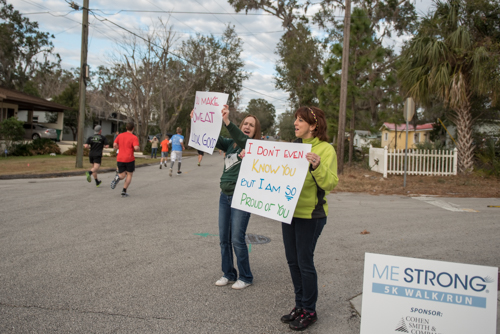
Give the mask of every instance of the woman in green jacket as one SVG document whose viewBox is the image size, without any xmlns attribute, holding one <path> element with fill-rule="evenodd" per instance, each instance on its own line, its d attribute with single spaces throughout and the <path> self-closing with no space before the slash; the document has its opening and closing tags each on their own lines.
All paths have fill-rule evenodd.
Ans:
<svg viewBox="0 0 500 334">
<path fill-rule="evenodd" d="M 327 132 L 327 125 L 325 115 L 321 109 L 314 107 L 301 107 L 295 113 L 295 134 L 298 139 L 296 142 L 312 144 L 311 152 L 306 154 L 306 158 L 310 164 L 309 168 L 293 217 L 291 224 L 282 223 L 282 232 L 286 256 L 290 271 L 295 293 L 295 306 L 291 312 L 281 318 L 281 322 L 288 323 L 291 330 L 304 330 L 310 325 L 317 321 L 316 304 L 318 293 L 317 275 L 313 260 L 316 243 L 327 221 L 328 211 L 326 196 L 338 184 L 337 169 L 337 158 L 334 148 L 328 143 Z"/>
<path fill-rule="evenodd" d="M 254 115 L 249 115 L 244 118 L 239 127 L 229 121 L 229 110 L 227 105 L 223 105 L 222 114 L 223 122 L 230 134 L 232 138 L 223 138 L 220 135 L 216 144 L 216 148 L 225 152 L 224 163 L 224 169 L 220 181 L 219 218 L 219 233 L 221 252 L 221 264 L 223 276 L 214 283 L 218 286 L 224 286 L 232 283 L 232 289 L 243 289 L 249 286 L 253 283 L 253 277 L 250 267 L 248 250 L 245 239 L 246 231 L 250 217 L 250 213 L 245 211 L 239 210 L 231 207 L 232 198 L 240 169 L 242 158 L 242 151 L 244 151 L 247 139 L 259 139 L 261 135 L 261 129 L 259 120 Z M 233 249 L 236 256 L 237 270 L 234 265 L 233 254 Z"/>
</svg>

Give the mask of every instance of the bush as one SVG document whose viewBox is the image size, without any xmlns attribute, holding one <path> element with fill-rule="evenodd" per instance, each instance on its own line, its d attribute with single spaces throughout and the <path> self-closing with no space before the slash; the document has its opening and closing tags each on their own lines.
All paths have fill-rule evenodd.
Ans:
<svg viewBox="0 0 500 334">
<path fill-rule="evenodd" d="M 23 126 L 23 122 L 19 121 L 14 117 L 9 118 L 4 120 L 0 123 L 0 135 L 5 141 L 6 148 L 10 151 L 11 147 L 12 147 L 14 142 L 22 140 L 24 136 L 25 132 Z"/>
<path fill-rule="evenodd" d="M 15 156 L 23 156 L 44 155 L 51 154 L 49 153 L 61 154 L 60 148 L 53 140 L 45 138 L 41 138 L 32 141 L 31 143 L 20 143 L 12 146 L 10 153 L 10 155 Z"/>
<path fill-rule="evenodd" d="M 76 156 L 77 150 L 77 149 L 76 145 L 73 145 L 73 146 L 61 154 L 65 155 Z M 84 156 L 88 156 L 90 150 L 85 148 L 84 147 L 83 154 Z"/>
<path fill-rule="evenodd" d="M 114 140 L 114 134 L 109 134 L 111 135 L 107 135 L 105 136 L 108 142 L 110 148 L 114 147 L 113 146 Z"/>
<path fill-rule="evenodd" d="M 374 139 L 370 141 L 370 145 L 371 144 L 373 148 L 382 148 L 381 143 L 381 139 Z"/>
<path fill-rule="evenodd" d="M 143 151 L 143 155 L 150 155 L 152 150 L 151 147 L 151 142 L 149 141 L 147 141 L 146 145 Z"/>
<path fill-rule="evenodd" d="M 500 177 L 500 146 L 496 145 L 495 140 L 487 140 L 484 145 L 476 154 L 476 159 L 475 163 L 478 174 L 484 174 L 484 175 Z"/>
<path fill-rule="evenodd" d="M 26 143 L 20 143 L 12 146 L 10 151 L 9 155 L 14 156 L 31 156 L 33 155 L 31 151 L 30 146 L 32 144 Z"/>
<path fill-rule="evenodd" d="M 59 147 L 53 140 L 46 138 L 40 138 L 32 141 L 31 146 L 31 150 L 33 155 L 46 155 L 51 153 L 60 154 L 61 154 L 60 148 Z"/>
</svg>

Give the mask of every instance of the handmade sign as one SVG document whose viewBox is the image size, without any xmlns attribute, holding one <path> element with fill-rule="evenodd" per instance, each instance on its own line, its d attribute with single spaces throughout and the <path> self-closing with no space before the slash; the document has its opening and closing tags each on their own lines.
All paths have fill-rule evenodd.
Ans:
<svg viewBox="0 0 500 334">
<path fill-rule="evenodd" d="M 465 264 L 365 253 L 365 260 L 360 334 L 377 333 L 403 333 L 436 334 L 469 333 L 496 334 L 498 268 Z"/>
<path fill-rule="evenodd" d="M 196 92 L 195 103 L 193 110 L 193 116 L 191 120 L 191 131 L 188 145 L 198 150 L 212 154 L 221 130 L 222 118 L 221 112 L 223 105 L 227 103 L 228 98 L 228 94 L 211 92 L 200 92 Z"/>
<path fill-rule="evenodd" d="M 241 165 L 237 183 L 233 196 L 232 207 L 238 209 L 260 215 L 271 219 L 290 224 L 310 164 L 306 159 L 306 154 L 311 151 L 311 144 L 285 143 L 280 142 L 248 139 L 246 144 L 245 155 Z"/>
</svg>

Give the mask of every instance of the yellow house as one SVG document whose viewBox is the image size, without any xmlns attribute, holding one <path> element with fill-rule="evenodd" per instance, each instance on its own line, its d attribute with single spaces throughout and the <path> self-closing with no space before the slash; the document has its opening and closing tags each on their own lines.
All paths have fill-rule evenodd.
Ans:
<svg viewBox="0 0 500 334">
<path fill-rule="evenodd" d="M 390 149 L 405 149 L 406 143 L 406 124 L 397 124 L 385 122 L 381 127 L 380 130 L 382 134 L 381 142 L 381 146 L 383 147 L 387 146 L 389 150 Z M 412 125 L 409 125 L 408 130 L 408 148 L 416 148 L 416 144 L 426 142 L 430 142 L 430 133 L 433 129 L 433 123 L 425 123 L 427 124 L 417 125 L 416 128 Z"/>
</svg>

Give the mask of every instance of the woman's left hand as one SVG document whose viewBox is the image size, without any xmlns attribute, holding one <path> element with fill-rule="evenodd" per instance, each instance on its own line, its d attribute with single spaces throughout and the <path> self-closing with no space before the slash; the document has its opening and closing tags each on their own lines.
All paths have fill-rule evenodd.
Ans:
<svg viewBox="0 0 500 334">
<path fill-rule="evenodd" d="M 240 152 L 239 156 L 242 160 L 245 156 L 245 149 L 244 149 Z"/>
<path fill-rule="evenodd" d="M 311 165 L 313 169 L 315 169 L 319 166 L 321 158 L 320 156 L 314 153 L 310 152 L 306 154 L 306 158 Z"/>
</svg>

